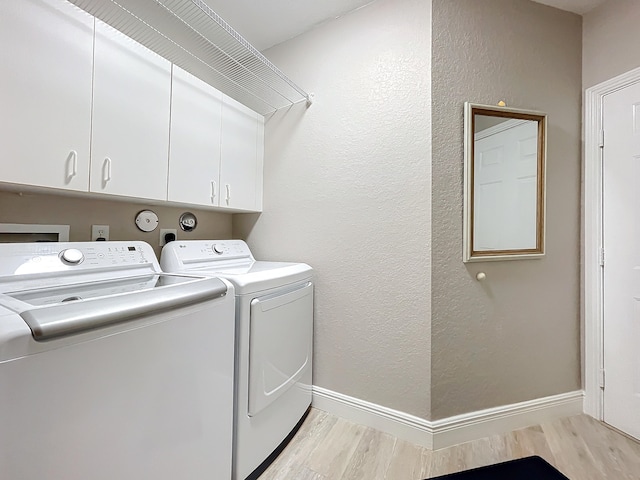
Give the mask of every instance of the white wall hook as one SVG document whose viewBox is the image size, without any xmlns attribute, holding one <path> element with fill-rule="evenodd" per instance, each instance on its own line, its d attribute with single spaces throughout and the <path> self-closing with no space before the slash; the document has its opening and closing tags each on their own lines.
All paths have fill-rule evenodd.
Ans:
<svg viewBox="0 0 640 480">
<path fill-rule="evenodd" d="M 478 281 L 482 281 L 486 279 L 486 274 L 484 272 L 480 272 L 476 274 L 476 278 Z"/>
</svg>

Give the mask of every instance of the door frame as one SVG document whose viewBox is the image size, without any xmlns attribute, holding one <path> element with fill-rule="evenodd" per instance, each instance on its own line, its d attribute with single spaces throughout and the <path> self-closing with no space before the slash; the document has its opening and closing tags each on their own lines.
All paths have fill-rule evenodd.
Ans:
<svg viewBox="0 0 640 480">
<path fill-rule="evenodd" d="M 584 384 L 585 393 L 584 408 L 585 413 L 603 421 L 604 392 L 601 386 L 601 377 L 604 366 L 604 340 L 603 336 L 604 326 L 603 269 L 601 265 L 600 250 L 603 244 L 604 227 L 603 222 L 603 108 L 604 98 L 608 95 L 629 86 L 640 82 L 640 67 L 589 88 L 585 92 L 584 143 L 584 206 L 583 213 L 584 245 L 583 249 L 584 279 L 583 299 L 584 303 Z"/>
</svg>

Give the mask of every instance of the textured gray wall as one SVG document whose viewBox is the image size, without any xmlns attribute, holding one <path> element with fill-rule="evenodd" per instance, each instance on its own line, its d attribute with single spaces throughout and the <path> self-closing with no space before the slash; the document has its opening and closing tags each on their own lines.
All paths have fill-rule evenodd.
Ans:
<svg viewBox="0 0 640 480">
<path fill-rule="evenodd" d="M 423 417 L 429 418 L 430 352 L 429 308 L 430 196 L 430 0 L 379 0 L 346 16 L 327 23 L 267 51 L 266 56 L 317 98 L 308 111 L 299 105 L 266 121 L 264 208 L 262 215 L 234 215 L 234 235 L 246 238 L 259 259 L 304 261 L 316 268 L 314 385 Z"/>
<path fill-rule="evenodd" d="M 431 418 L 436 419 L 487 408 L 580 389 L 579 306 L 579 254 L 581 90 L 581 20 L 579 16 L 525 0 L 433 0 L 432 77 L 433 114 L 432 119 L 432 365 Z M 496 105 L 501 99 L 511 106 L 548 112 L 547 204 L 547 255 L 541 260 L 489 262 L 466 265 L 461 262 L 462 228 L 463 107 L 465 101 Z M 482 283 L 475 281 L 475 273 L 485 271 L 488 279 Z"/>
<path fill-rule="evenodd" d="M 640 55 L 637 50 L 640 43 L 640 2 L 636 0 L 610 0 L 599 7 L 586 14 L 583 19 L 583 83 L 584 89 L 590 87 L 640 66 Z"/>
<path fill-rule="evenodd" d="M 110 225 L 110 240 L 139 240 L 148 242 L 159 256 L 160 228 L 174 228 L 178 230 L 178 239 L 187 239 L 230 238 L 232 221 L 230 214 L 194 209 L 190 207 L 176 207 L 152 205 L 77 197 L 26 193 L 22 195 L 10 192 L 0 192 L 0 223 L 55 224 L 70 225 L 70 241 L 91 241 L 91 224 Z M 142 232 L 135 226 L 135 216 L 142 209 L 150 209 L 159 216 L 159 227 L 153 232 Z M 194 213 L 198 220 L 198 227 L 192 232 L 184 232 L 179 229 L 178 222 L 179 216 L 186 211 Z"/>
</svg>

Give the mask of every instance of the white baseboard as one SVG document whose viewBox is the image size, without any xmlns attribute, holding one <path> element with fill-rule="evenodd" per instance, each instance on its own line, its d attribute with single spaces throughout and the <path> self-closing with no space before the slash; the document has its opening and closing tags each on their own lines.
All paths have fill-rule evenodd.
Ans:
<svg viewBox="0 0 640 480">
<path fill-rule="evenodd" d="M 576 391 L 483 410 L 432 421 L 342 394 L 321 387 L 313 386 L 313 403 L 314 407 L 354 422 L 380 430 L 407 441 L 435 450 L 496 434 L 507 432 L 565 416 L 583 414 L 584 391 Z"/>
<path fill-rule="evenodd" d="M 429 421 L 406 413 L 335 392 L 321 387 L 313 386 L 312 406 L 316 408 L 346 419 L 353 422 L 377 429 L 413 443 L 432 449 L 433 445 L 432 428 Z"/>
<path fill-rule="evenodd" d="M 493 408 L 478 411 L 437 420 L 432 422 L 434 438 L 433 443 L 435 449 L 441 448 L 500 433 L 504 433 L 562 417 L 575 415 L 583 413 L 584 392 L 581 390 Z"/>
</svg>

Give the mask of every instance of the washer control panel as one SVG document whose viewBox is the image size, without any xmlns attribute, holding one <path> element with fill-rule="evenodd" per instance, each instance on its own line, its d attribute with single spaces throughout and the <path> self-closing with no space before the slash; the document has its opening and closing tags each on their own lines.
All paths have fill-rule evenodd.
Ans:
<svg viewBox="0 0 640 480">
<path fill-rule="evenodd" d="M 0 269 L 0 276 L 10 275 L 33 274 L 73 270 L 95 270 L 147 265 L 153 268 L 157 263 L 153 249 L 144 242 L 116 242 L 68 242 L 0 244 L 0 254 L 3 259 Z"/>
</svg>

